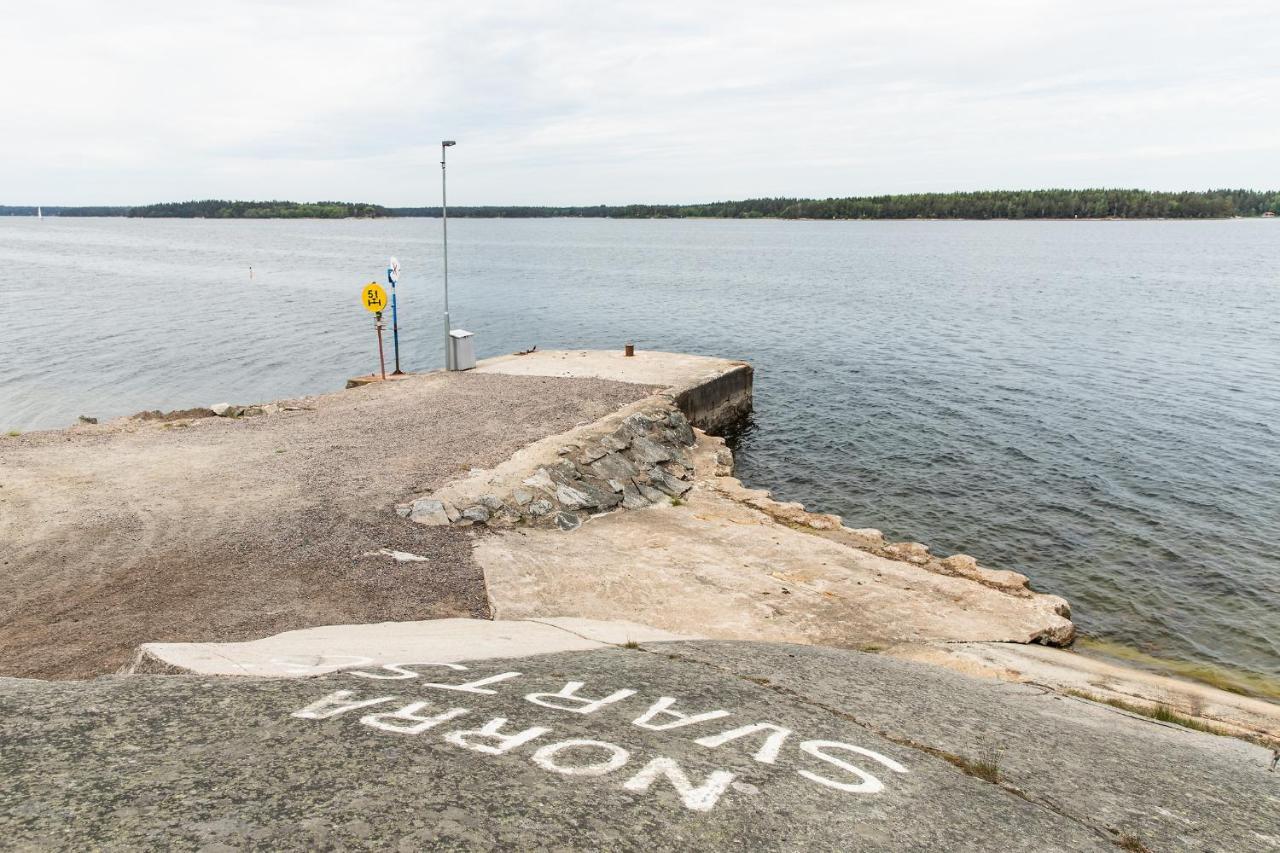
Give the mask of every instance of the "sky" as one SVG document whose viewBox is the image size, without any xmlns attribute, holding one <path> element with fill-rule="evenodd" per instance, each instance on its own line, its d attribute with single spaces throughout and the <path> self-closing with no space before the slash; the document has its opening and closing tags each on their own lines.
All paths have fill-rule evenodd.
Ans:
<svg viewBox="0 0 1280 853">
<path fill-rule="evenodd" d="M 1280 20 L 1275 1 L 901 0 L 683 2 L 400 2 L 393 0 L 22 2 L 4 0 L 0 42 L 0 204 L 134 204 L 204 198 L 368 201 L 394 206 L 439 204 L 439 141 L 448 137 L 451 205 L 681 203 L 766 196 L 822 197 L 934 191 L 1094 186 L 1181 189 L 1280 187 Z"/>
</svg>

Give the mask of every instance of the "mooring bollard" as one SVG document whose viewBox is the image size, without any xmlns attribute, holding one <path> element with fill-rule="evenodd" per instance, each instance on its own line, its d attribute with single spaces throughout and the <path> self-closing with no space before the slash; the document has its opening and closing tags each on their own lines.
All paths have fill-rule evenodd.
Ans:
<svg viewBox="0 0 1280 853">
<path fill-rule="evenodd" d="M 635 353 L 634 346 L 633 342 L 627 342 L 625 345 L 625 357 L 633 357 Z"/>
</svg>

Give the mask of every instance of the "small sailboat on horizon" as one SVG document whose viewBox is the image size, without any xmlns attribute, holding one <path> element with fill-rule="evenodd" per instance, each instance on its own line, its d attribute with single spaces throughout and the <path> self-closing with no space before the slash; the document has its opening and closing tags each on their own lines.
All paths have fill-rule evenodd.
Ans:
<svg viewBox="0 0 1280 853">
<path fill-rule="evenodd" d="M 37 208 L 37 216 L 38 220 L 43 218 L 42 209 L 39 205 Z"/>
</svg>

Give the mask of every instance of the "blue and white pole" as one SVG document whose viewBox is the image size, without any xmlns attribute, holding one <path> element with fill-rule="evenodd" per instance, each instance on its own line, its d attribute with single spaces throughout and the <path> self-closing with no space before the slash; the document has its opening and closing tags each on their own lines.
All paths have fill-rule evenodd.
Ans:
<svg viewBox="0 0 1280 853">
<path fill-rule="evenodd" d="M 400 272 L 400 266 L 398 260 L 394 257 L 390 257 L 386 275 L 391 288 L 391 301 L 393 329 L 393 344 L 395 368 L 392 375 L 402 375 L 399 360 L 398 329 L 396 294 L 396 286 Z"/>
</svg>

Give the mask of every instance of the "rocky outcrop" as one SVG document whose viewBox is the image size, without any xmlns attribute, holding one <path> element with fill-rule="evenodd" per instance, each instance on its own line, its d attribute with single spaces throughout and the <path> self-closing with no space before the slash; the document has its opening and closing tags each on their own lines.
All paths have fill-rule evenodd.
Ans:
<svg viewBox="0 0 1280 853">
<path fill-rule="evenodd" d="M 690 452 L 697 439 L 687 417 L 667 399 L 655 396 L 617 422 L 610 418 L 570 433 L 555 451 L 555 461 L 534 458 L 526 471 L 480 472 L 469 479 L 450 484 L 434 495 L 397 506 L 398 513 L 416 522 L 429 525 L 472 525 L 507 526 L 523 524 L 573 530 L 591 516 L 620 509 L 638 509 L 655 503 L 677 501 L 693 487 L 694 466 Z"/>
</svg>

